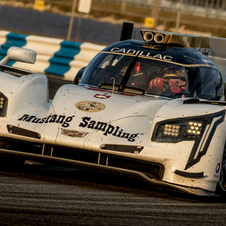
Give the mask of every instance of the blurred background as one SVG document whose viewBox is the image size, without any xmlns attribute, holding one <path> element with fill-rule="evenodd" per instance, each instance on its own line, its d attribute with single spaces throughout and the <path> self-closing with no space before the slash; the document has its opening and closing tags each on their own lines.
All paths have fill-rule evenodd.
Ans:
<svg viewBox="0 0 226 226">
<path fill-rule="evenodd" d="M 147 28 L 157 30 L 172 31 L 181 33 L 202 35 L 207 36 L 226 37 L 226 0 L 22 0 L 18 1 L 4 0 L 0 0 L 0 29 L 29 35 L 33 34 L 50 37 L 62 38 L 66 40 L 81 42 L 89 42 L 106 45 L 119 40 L 122 22 L 133 22 L 135 26 L 133 38 L 139 38 L 139 32 L 140 28 Z"/>
</svg>

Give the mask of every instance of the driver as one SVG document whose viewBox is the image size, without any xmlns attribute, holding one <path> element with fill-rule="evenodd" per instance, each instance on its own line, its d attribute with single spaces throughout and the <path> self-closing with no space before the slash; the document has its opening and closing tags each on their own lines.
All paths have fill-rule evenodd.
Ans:
<svg viewBox="0 0 226 226">
<path fill-rule="evenodd" d="M 150 89 L 159 89 L 164 91 L 169 90 L 174 93 L 185 93 L 186 91 L 186 90 L 185 71 L 181 69 L 165 69 L 164 71 L 163 78 L 154 78 L 154 79 L 150 81 L 149 86 Z"/>
</svg>

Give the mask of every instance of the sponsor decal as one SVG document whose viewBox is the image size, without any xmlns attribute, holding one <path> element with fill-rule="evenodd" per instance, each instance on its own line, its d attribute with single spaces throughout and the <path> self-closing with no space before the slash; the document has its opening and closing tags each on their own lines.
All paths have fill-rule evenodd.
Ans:
<svg viewBox="0 0 226 226">
<path fill-rule="evenodd" d="M 62 127 L 67 127 L 71 124 L 69 124 L 73 119 L 75 117 L 74 115 L 66 117 L 65 115 L 50 114 L 49 116 L 42 118 L 38 118 L 37 116 L 25 114 L 20 118 L 17 120 L 22 121 L 29 122 L 37 124 L 50 123 L 58 123 L 62 124 Z"/>
<path fill-rule="evenodd" d="M 120 48 L 118 47 L 114 47 L 109 51 L 113 52 L 125 54 L 129 54 L 139 56 L 154 58 L 163 60 L 167 60 L 171 61 L 173 58 L 172 56 L 159 54 L 153 55 L 152 52 L 148 51 L 144 51 L 131 49 Z"/>
<path fill-rule="evenodd" d="M 219 162 L 216 167 L 215 171 L 217 172 L 215 173 L 219 173 L 220 169 L 220 162 Z"/>
<path fill-rule="evenodd" d="M 111 97 L 110 95 L 106 95 L 108 94 L 106 93 L 102 94 L 95 94 L 94 97 L 96 98 L 103 99 L 107 99 Z"/>
<path fill-rule="evenodd" d="M 125 132 L 118 126 L 114 126 L 105 122 L 98 121 L 92 120 L 91 121 L 91 117 L 84 117 L 83 116 L 82 121 L 79 125 L 79 127 L 87 128 L 91 129 L 98 130 L 102 131 L 104 136 L 111 135 L 117 137 L 126 139 L 130 142 L 134 142 L 136 137 L 139 135 L 137 133 L 133 134 Z"/>
<path fill-rule="evenodd" d="M 83 138 L 89 133 L 78 131 L 63 129 L 61 129 L 61 134 L 64 135 L 72 137 Z"/>
<path fill-rule="evenodd" d="M 220 162 L 216 165 L 215 172 L 217 173 L 213 175 L 215 176 L 214 177 L 218 178 L 218 175 L 215 175 L 218 174 L 220 172 L 220 168 L 221 166 Z"/>
<path fill-rule="evenodd" d="M 105 109 L 105 105 L 101 103 L 97 102 L 89 101 L 82 101 L 80 102 L 79 102 L 75 104 L 76 108 L 82 111 L 89 112 L 97 112 L 101 111 Z"/>
</svg>

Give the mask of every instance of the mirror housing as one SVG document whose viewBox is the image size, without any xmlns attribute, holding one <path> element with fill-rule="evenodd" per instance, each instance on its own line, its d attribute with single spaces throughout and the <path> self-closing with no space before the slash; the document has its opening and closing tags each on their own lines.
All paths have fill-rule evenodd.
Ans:
<svg viewBox="0 0 226 226">
<path fill-rule="evenodd" d="M 73 84 L 78 85 L 79 82 L 81 77 L 82 77 L 84 70 L 85 72 L 86 67 L 84 67 L 80 69 L 77 73 L 72 83 Z"/>
<path fill-rule="evenodd" d="M 0 65 L 6 65 L 11 61 L 16 61 L 28 63 L 33 64 L 36 62 L 36 58 L 37 54 L 35 51 L 28 49 L 17 47 L 10 47 L 7 52 L 7 56 L 0 61 Z"/>
</svg>

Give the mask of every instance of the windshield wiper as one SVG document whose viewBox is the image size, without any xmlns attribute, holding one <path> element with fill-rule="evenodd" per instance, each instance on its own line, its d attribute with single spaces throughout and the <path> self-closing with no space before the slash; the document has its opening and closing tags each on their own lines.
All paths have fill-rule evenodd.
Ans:
<svg viewBox="0 0 226 226">
<path fill-rule="evenodd" d="M 126 86 L 121 90 L 122 89 L 118 89 L 120 88 L 119 85 L 114 85 L 114 91 L 121 91 L 126 93 L 130 93 L 139 95 L 143 95 L 145 94 L 145 90 L 141 88 L 133 87 Z M 98 87 L 102 89 L 108 89 L 113 90 L 113 84 L 107 83 L 101 83 Z"/>
<path fill-rule="evenodd" d="M 145 94 L 145 90 L 141 88 L 133 87 L 131 87 L 125 86 L 122 91 L 126 93 L 130 93 L 140 95 L 144 95 Z"/>
<path fill-rule="evenodd" d="M 114 88 L 114 90 L 117 91 L 119 90 L 119 85 L 114 85 L 111 83 L 101 83 L 101 85 L 100 83 L 98 87 L 102 89 L 108 89 L 113 90 L 113 86 Z"/>
</svg>

